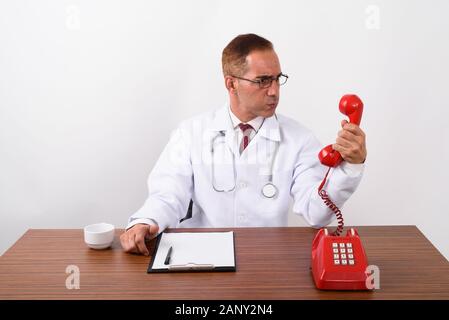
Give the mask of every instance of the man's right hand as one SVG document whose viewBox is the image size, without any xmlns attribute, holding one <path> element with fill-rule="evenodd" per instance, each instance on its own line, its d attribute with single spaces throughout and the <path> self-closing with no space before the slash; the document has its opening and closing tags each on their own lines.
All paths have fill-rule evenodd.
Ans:
<svg viewBox="0 0 449 320">
<path fill-rule="evenodd" d="M 159 228 L 157 225 L 137 224 L 132 227 L 123 233 L 120 237 L 121 244 L 124 251 L 128 253 L 135 253 L 149 256 L 149 252 L 147 247 L 145 243 L 145 239 L 152 239 L 157 235 Z"/>
</svg>

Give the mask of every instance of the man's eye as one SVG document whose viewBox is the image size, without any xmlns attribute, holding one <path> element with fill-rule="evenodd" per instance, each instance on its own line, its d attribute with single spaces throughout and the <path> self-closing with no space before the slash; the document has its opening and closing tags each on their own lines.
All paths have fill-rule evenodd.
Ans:
<svg viewBox="0 0 449 320">
<path fill-rule="evenodd" d="M 264 78 L 260 79 L 260 83 L 263 85 L 266 85 L 270 83 L 271 82 L 271 78 Z"/>
</svg>

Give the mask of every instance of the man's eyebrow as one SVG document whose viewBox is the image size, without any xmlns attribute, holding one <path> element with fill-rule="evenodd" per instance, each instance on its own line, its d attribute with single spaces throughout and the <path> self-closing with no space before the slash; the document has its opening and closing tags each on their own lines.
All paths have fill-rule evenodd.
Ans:
<svg viewBox="0 0 449 320">
<path fill-rule="evenodd" d="M 282 73 L 281 71 L 279 74 L 275 76 L 270 75 L 266 74 L 268 75 L 261 75 L 256 77 L 256 79 L 261 79 L 268 78 L 277 77 L 281 75 Z"/>
</svg>

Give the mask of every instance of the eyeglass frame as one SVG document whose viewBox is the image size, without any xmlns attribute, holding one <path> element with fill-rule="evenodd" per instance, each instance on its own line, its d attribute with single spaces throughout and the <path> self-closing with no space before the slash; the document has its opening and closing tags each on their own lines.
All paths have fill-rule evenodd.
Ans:
<svg viewBox="0 0 449 320">
<path fill-rule="evenodd" d="M 265 89 L 271 87 L 272 84 L 275 79 L 276 81 L 280 86 L 285 84 L 288 80 L 289 76 L 281 72 L 280 74 L 275 77 L 273 76 L 270 77 L 266 76 L 262 76 L 260 80 L 253 80 L 236 76 L 232 75 L 229 76 L 236 78 L 237 79 L 238 79 L 247 81 L 258 84 L 260 89 Z M 265 86 L 262 86 L 262 80 L 266 80 L 264 79 L 269 79 L 270 81 L 269 85 Z M 279 80 L 281 76 L 284 76 L 285 78 L 285 82 L 281 84 L 280 85 Z"/>
</svg>

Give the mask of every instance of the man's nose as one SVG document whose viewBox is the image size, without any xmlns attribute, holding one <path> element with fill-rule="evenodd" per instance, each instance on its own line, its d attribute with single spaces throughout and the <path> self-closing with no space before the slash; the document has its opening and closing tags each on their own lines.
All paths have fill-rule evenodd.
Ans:
<svg viewBox="0 0 449 320">
<path fill-rule="evenodd" d="M 279 81 L 273 80 L 269 88 L 268 89 L 267 94 L 270 96 L 278 96 L 279 94 L 280 86 L 278 82 Z"/>
</svg>

